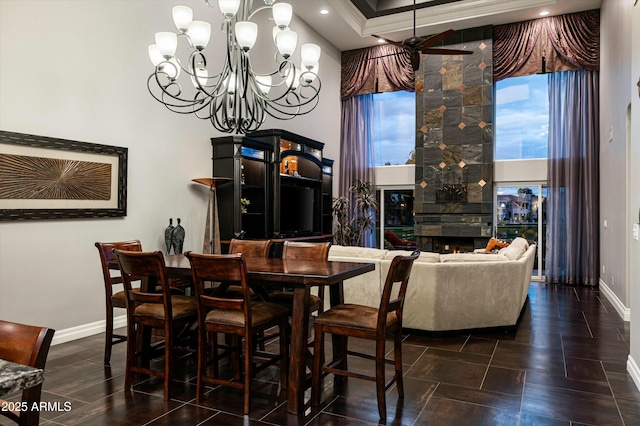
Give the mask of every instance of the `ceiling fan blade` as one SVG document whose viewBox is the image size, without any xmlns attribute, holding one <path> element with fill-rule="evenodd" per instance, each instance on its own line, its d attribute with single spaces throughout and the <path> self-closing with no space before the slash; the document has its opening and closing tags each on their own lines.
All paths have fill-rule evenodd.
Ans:
<svg viewBox="0 0 640 426">
<path fill-rule="evenodd" d="M 378 39 L 381 39 L 387 42 L 387 43 L 395 45 L 399 47 L 406 48 L 406 46 L 405 46 L 401 43 L 388 39 L 387 38 L 375 35 L 371 35 L 374 37 Z"/>
<path fill-rule="evenodd" d="M 416 47 L 416 48 L 420 49 L 432 46 L 440 42 L 449 36 L 455 33 L 455 30 L 451 29 L 441 33 L 430 36 L 421 41 Z"/>
<path fill-rule="evenodd" d="M 425 48 L 420 51 L 425 54 L 448 55 L 469 55 L 474 53 L 472 51 L 452 49 L 434 48 Z"/>
</svg>

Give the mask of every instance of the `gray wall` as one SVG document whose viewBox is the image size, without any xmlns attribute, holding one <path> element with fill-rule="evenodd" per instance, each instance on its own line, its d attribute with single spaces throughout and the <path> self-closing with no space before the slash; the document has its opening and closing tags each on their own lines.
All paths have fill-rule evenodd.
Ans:
<svg viewBox="0 0 640 426">
<path fill-rule="evenodd" d="M 125 147 L 129 148 L 128 216 L 120 219 L 0 222 L 0 318 L 66 330 L 69 336 L 92 332 L 104 318 L 104 291 L 95 242 L 140 238 L 146 251 L 163 249 L 163 231 L 170 217 L 180 217 L 186 230 L 185 250 L 201 250 L 203 240 L 207 197 L 206 189 L 190 182 L 192 178 L 211 176 L 211 137 L 220 136 L 207 121 L 171 113 L 147 93 L 146 80 L 152 69 L 146 50 L 158 30 L 174 31 L 170 8 L 181 2 L 193 8 L 195 18 L 213 22 L 211 65 L 218 63 L 222 58 L 221 34 L 217 31 L 220 13 L 217 9 L 206 8 L 203 0 L 71 1 L 51 1 L 1 0 L 0 8 L 0 129 L 4 130 Z M 339 87 L 340 75 L 340 53 L 298 18 L 291 25 L 299 34 L 298 43 L 313 42 L 320 44 L 323 50 L 319 74 L 323 83 L 320 104 L 311 114 L 289 121 L 268 121 L 263 128 L 282 128 L 326 142 L 325 157 L 339 159 L 340 115 Z M 254 64 L 265 69 L 272 67 L 274 50 L 266 49 L 253 56 Z M 271 39 L 271 27 L 260 27 Z"/>
</svg>

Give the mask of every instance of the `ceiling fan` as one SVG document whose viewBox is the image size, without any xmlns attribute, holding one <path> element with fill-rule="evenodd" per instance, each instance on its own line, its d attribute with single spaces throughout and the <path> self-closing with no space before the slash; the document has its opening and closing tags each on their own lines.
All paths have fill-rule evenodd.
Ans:
<svg viewBox="0 0 640 426">
<path fill-rule="evenodd" d="M 401 42 L 398 42 L 379 36 L 374 35 L 372 36 L 397 46 L 403 48 L 410 57 L 412 67 L 414 72 L 418 70 L 420 65 L 420 54 L 457 55 L 468 55 L 474 53 L 471 51 L 454 49 L 436 48 L 430 47 L 440 42 L 455 32 L 455 30 L 450 30 L 434 35 L 420 37 L 416 35 L 416 1 L 413 0 L 413 36 Z"/>
</svg>

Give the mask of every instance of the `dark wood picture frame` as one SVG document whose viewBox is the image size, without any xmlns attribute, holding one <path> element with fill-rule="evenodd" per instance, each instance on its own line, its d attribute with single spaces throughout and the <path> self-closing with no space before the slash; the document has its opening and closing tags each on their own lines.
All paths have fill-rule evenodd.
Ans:
<svg viewBox="0 0 640 426">
<path fill-rule="evenodd" d="M 66 151 L 64 155 L 66 159 L 74 160 L 74 155 L 81 161 L 83 155 L 93 155 L 104 156 L 105 160 L 111 164 L 118 169 L 112 172 L 117 177 L 111 185 L 117 185 L 117 192 L 115 186 L 112 191 L 118 193 L 108 201 L 109 208 L 91 208 L 91 202 L 86 202 L 87 208 L 81 206 L 70 208 L 51 206 L 47 206 L 47 200 L 42 200 L 43 208 L 0 208 L 0 220 L 40 220 L 121 217 L 126 216 L 127 196 L 127 172 L 128 148 L 82 142 L 56 138 L 4 131 L 0 130 L 0 145 L 18 146 L 26 152 L 37 149 L 39 153 L 46 152 L 41 150 L 49 150 Z"/>
</svg>

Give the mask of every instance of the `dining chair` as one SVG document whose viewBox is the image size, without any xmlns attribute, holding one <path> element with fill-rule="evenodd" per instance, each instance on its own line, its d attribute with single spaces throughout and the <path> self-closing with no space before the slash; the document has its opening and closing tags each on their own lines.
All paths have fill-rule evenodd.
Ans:
<svg viewBox="0 0 640 426">
<path fill-rule="evenodd" d="M 175 348 L 179 337 L 177 332 L 186 330 L 197 321 L 197 306 L 195 297 L 180 295 L 172 295 L 163 255 L 160 251 L 152 252 L 128 251 L 114 248 L 113 253 L 118 260 L 125 291 L 127 312 L 127 356 L 124 387 L 127 392 L 131 389 L 134 372 L 159 377 L 164 380 L 164 400 L 168 400 L 176 352 L 182 349 L 183 354 L 190 355 L 194 353 L 186 348 Z M 162 370 L 152 370 L 148 362 L 156 352 L 148 340 L 152 329 L 161 330 L 164 336 L 164 364 Z M 148 285 L 159 285 L 161 291 L 150 291 L 144 287 L 134 292 L 130 282 L 137 278 L 146 281 Z"/>
<path fill-rule="evenodd" d="M 399 397 L 404 398 L 402 374 L 402 319 L 405 294 L 413 262 L 421 255 L 418 250 L 407 256 L 397 256 L 393 258 L 385 282 L 379 308 L 354 304 L 340 304 L 318 315 L 315 320 L 315 333 L 314 354 L 324 352 L 324 336 L 327 332 L 339 338 L 333 341 L 339 346 L 333 350 L 337 357 L 326 365 L 320 356 L 314 357 L 313 363 L 311 404 L 316 407 L 320 403 L 322 379 L 324 373 L 375 381 L 379 415 L 382 420 L 386 420 L 386 406 L 385 391 L 395 382 Z M 348 370 L 347 355 L 350 355 L 375 361 L 375 375 Z M 375 341 L 375 356 L 347 349 L 349 336 Z M 386 359 L 385 338 L 392 335 L 394 344 L 394 359 Z M 394 375 L 387 383 L 385 374 L 385 364 L 394 364 Z M 398 282 L 397 295 L 392 299 L 394 287 Z"/>
<path fill-rule="evenodd" d="M 282 255 L 282 259 L 312 260 L 328 260 L 329 250 L 331 246 L 331 242 L 304 242 L 286 241 L 283 244 Z M 285 290 L 279 292 L 275 292 L 270 295 L 272 301 L 286 306 L 291 313 L 293 306 L 293 292 Z M 318 296 L 310 294 L 309 305 L 309 312 L 322 312 L 324 308 L 324 286 L 318 286 Z"/>
<path fill-rule="evenodd" d="M 273 242 L 270 240 L 251 240 L 231 239 L 227 253 L 232 254 L 242 253 L 246 259 L 246 257 L 255 257 L 268 258 Z M 228 283 L 222 282 L 216 290 L 216 295 L 223 295 L 229 297 L 242 297 L 242 290 L 240 286 L 232 286 Z M 261 287 L 254 287 L 250 289 L 259 297 L 263 300 L 267 299 L 265 290 Z"/>
<path fill-rule="evenodd" d="M 243 390 L 244 398 L 244 415 L 250 414 L 251 380 L 255 373 L 271 365 L 279 362 L 281 387 L 286 390 L 288 361 L 287 351 L 288 333 L 287 323 L 288 315 L 287 309 L 277 304 L 252 300 L 249 290 L 244 254 L 211 255 L 188 252 L 184 254 L 190 261 L 198 309 L 198 356 L 196 402 L 201 402 L 204 392 L 204 384 L 221 385 Z M 208 281 L 231 282 L 241 287 L 243 297 L 235 299 L 206 295 L 203 284 Z M 279 328 L 279 353 L 269 353 L 256 349 L 255 340 L 257 335 L 274 326 Z M 238 364 L 243 351 L 243 377 L 237 377 L 237 367 L 232 368 L 234 375 L 228 379 L 222 376 L 219 369 L 220 357 L 228 356 L 230 364 Z M 230 345 L 222 348 L 218 343 L 218 333 L 231 335 Z M 219 348 L 225 350 L 222 354 L 218 353 Z"/>
<path fill-rule="evenodd" d="M 22 324 L 0 320 L 0 358 L 11 362 L 44 370 L 48 353 L 55 330 L 48 328 Z M 39 409 L 11 410 L 0 409 L 0 414 L 22 426 L 34 426 L 39 424 Z M 40 406 L 42 383 L 35 386 L 24 389 L 22 393 L 21 403 L 18 408 L 23 407 Z M 12 404 L 13 408 L 19 404 Z"/>
<path fill-rule="evenodd" d="M 113 254 L 113 249 L 118 249 L 132 251 L 142 251 L 142 247 L 139 240 L 128 240 L 130 241 L 110 242 L 96 242 L 95 245 L 99 252 L 105 288 L 106 320 L 105 344 L 104 357 L 104 364 L 109 366 L 112 350 L 112 345 L 127 341 L 127 336 L 114 333 L 113 321 L 115 308 L 119 308 L 126 309 L 125 294 L 124 289 L 119 291 L 114 291 L 114 286 L 122 284 L 122 278 L 119 272 L 119 268 L 114 269 L 113 264 L 117 264 L 117 260 Z"/>
</svg>

